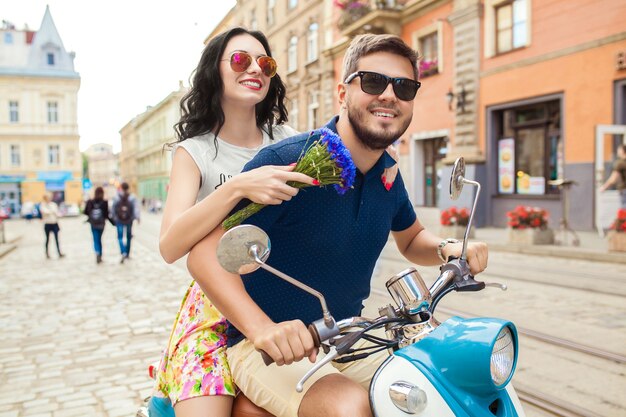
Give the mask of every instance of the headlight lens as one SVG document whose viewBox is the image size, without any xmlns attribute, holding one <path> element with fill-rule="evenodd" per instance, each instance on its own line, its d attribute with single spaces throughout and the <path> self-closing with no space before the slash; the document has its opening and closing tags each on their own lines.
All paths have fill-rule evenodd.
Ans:
<svg viewBox="0 0 626 417">
<path fill-rule="evenodd" d="M 506 325 L 499 333 L 497 337 L 492 351 L 490 368 L 491 370 L 491 377 L 494 383 L 497 387 L 501 387 L 509 378 L 513 370 L 515 359 L 515 345 L 511 331 Z"/>
</svg>

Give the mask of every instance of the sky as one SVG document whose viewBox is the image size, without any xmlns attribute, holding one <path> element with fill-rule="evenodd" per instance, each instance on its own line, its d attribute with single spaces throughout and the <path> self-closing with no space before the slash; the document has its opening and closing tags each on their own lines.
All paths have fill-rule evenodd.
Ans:
<svg viewBox="0 0 626 417">
<path fill-rule="evenodd" d="M 85 0 L 20 0 L 0 2 L 0 17 L 13 23 L 17 29 L 23 29 L 26 23 L 31 30 L 39 29 L 47 4 L 66 50 L 76 52 L 74 65 L 82 80 L 78 96 L 78 122 L 81 152 L 91 144 L 103 142 L 112 144 L 116 152 L 120 150 L 120 129 L 135 116 L 146 110 L 147 106 L 156 105 L 170 93 L 178 89 L 180 79 L 188 86 L 191 73 L 197 65 L 204 45 L 203 41 L 235 4 L 236 0 L 111 0 L 104 2 Z"/>
</svg>

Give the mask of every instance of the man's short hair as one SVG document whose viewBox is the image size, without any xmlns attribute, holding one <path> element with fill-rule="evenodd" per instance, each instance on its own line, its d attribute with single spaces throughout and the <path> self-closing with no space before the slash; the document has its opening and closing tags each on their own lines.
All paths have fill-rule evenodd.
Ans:
<svg viewBox="0 0 626 417">
<path fill-rule="evenodd" d="M 378 52 L 386 52 L 398 55 L 409 60 L 413 68 L 414 74 L 414 79 L 418 81 L 419 73 L 417 65 L 418 55 L 416 51 L 411 48 L 398 36 L 387 34 L 365 34 L 356 36 L 350 44 L 344 56 L 343 63 L 343 67 L 342 80 L 344 80 L 351 74 L 357 71 L 358 63 L 361 58 L 370 54 Z"/>
<path fill-rule="evenodd" d="M 128 183 L 124 182 L 121 184 L 121 188 L 123 191 L 127 191 L 129 190 L 129 186 Z"/>
</svg>

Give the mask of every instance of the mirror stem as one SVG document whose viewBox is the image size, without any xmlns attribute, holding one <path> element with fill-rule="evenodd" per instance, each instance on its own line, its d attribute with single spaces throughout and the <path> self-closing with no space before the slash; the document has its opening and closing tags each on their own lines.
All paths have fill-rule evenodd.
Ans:
<svg viewBox="0 0 626 417">
<path fill-rule="evenodd" d="M 255 261 L 260 265 L 260 267 L 301 289 L 318 298 L 321 304 L 325 325 L 330 328 L 334 328 L 335 322 L 328 309 L 325 299 L 321 293 L 276 269 L 266 264 L 259 258 L 257 245 L 252 245 L 249 249 L 250 253 L 254 256 Z"/>
<path fill-rule="evenodd" d="M 474 215 L 477 204 L 481 189 L 481 185 L 477 182 L 469 180 L 462 178 L 462 182 L 465 184 L 474 185 L 477 187 L 477 192 L 473 204 L 467 227 L 464 235 L 462 252 L 461 259 L 466 261 L 466 253 L 469 234 L 472 226 L 473 220 Z"/>
</svg>

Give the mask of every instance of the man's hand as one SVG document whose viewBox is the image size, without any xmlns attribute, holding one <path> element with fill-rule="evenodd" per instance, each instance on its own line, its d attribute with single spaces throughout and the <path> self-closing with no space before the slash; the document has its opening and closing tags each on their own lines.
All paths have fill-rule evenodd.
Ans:
<svg viewBox="0 0 626 417">
<path fill-rule="evenodd" d="M 483 242 L 470 242 L 467 247 L 467 261 L 471 272 L 474 276 L 482 272 L 486 269 L 488 261 L 488 251 L 487 244 Z M 462 242 L 458 243 L 448 244 L 442 249 L 442 254 L 447 260 L 449 256 L 460 257 L 462 250 Z"/>
<path fill-rule="evenodd" d="M 312 364 L 316 361 L 317 352 L 312 337 L 303 322 L 299 320 L 294 320 L 279 323 L 275 323 L 257 330 L 253 334 L 247 335 L 249 339 L 253 344 L 256 350 L 261 350 L 268 354 L 278 366 L 300 361 L 307 356 Z"/>
</svg>

